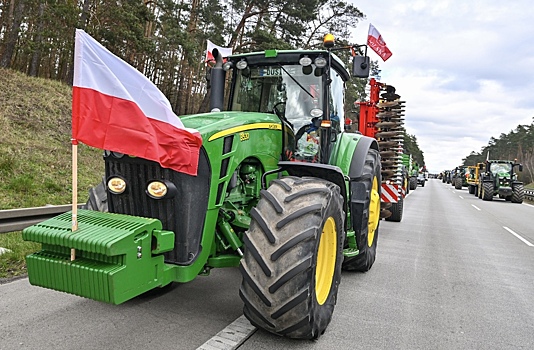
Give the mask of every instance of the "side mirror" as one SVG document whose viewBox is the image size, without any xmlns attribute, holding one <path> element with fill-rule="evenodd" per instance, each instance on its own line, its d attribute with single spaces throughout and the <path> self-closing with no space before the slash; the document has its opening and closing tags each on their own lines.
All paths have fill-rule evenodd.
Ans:
<svg viewBox="0 0 534 350">
<path fill-rule="evenodd" d="M 353 56 L 353 59 L 352 76 L 355 77 L 361 78 L 365 78 L 369 77 L 370 67 L 370 61 L 369 57 L 365 56 Z"/>
<path fill-rule="evenodd" d="M 518 169 L 521 173 L 523 171 L 523 167 L 522 164 L 519 164 Z"/>
</svg>

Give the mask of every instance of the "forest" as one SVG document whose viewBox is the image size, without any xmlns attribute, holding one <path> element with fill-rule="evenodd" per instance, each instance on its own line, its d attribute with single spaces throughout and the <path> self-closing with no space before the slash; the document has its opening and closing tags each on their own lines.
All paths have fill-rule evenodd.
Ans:
<svg viewBox="0 0 534 350">
<path fill-rule="evenodd" d="M 463 165 L 475 165 L 488 159 L 513 160 L 523 165 L 523 172 L 518 173 L 518 179 L 527 184 L 534 182 L 534 117 L 533 122 L 529 125 L 519 125 L 508 133 L 501 133 L 499 138 L 491 137 L 487 146 L 485 146 L 478 152 L 472 151 L 467 157 L 463 159 Z"/>
<path fill-rule="evenodd" d="M 351 31 L 365 15 L 360 10 L 348 2 L 333 0 L 312 0 L 308 1 L 288 0 L 222 0 L 124 0 L 112 1 L 90 0 L 0 0 L 0 67 L 14 69 L 30 75 L 58 80 L 68 83 L 72 80 L 73 49 L 75 28 L 83 29 L 116 55 L 128 62 L 155 83 L 167 97 L 178 116 L 202 111 L 202 103 L 207 92 L 206 79 L 205 51 L 208 39 L 219 46 L 232 48 L 235 54 L 267 49 L 306 49 L 320 47 L 325 33 L 334 33 L 338 45 L 347 45 Z M 348 88 L 353 99 L 364 93 L 365 79 Z"/>
<path fill-rule="evenodd" d="M 206 78 L 207 68 L 205 60 L 207 39 L 220 46 L 232 48 L 235 54 L 267 49 L 302 49 L 321 48 L 324 35 L 331 32 L 336 38 L 336 45 L 362 44 L 350 42 L 351 32 L 365 16 L 358 8 L 347 2 L 336 0 L 238 0 L 119 0 L 113 1 L 91 0 L 0 0 L 0 67 L 19 71 L 30 76 L 57 80 L 71 85 L 73 66 L 74 34 L 76 28 L 83 29 L 116 55 L 120 57 L 144 74 L 167 96 L 176 114 L 181 115 L 203 112 L 207 109 L 208 88 Z M 367 80 L 354 78 L 347 86 L 346 97 L 346 115 L 357 121 L 358 107 L 354 102 L 366 100 Z M 407 152 L 414 155 L 420 164 L 424 164 L 424 158 L 414 135 L 404 135 Z M 377 61 L 372 61 L 372 76 L 378 77 L 380 70 Z M 336 52 L 348 63 L 350 54 L 348 50 Z"/>
</svg>

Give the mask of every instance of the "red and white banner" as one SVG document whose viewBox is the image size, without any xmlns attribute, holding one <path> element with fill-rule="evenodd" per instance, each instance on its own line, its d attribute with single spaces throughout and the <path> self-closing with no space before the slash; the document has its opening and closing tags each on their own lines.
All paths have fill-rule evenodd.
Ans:
<svg viewBox="0 0 534 350">
<path fill-rule="evenodd" d="M 213 54 L 213 49 L 217 49 L 224 59 L 225 58 L 229 56 L 232 55 L 232 48 L 221 47 L 221 46 L 216 45 L 209 40 L 207 40 L 207 48 L 205 61 L 206 63 L 215 61 Z"/>
<path fill-rule="evenodd" d="M 72 133 L 73 143 L 79 141 L 93 147 L 122 153 L 158 162 L 163 167 L 192 175 L 197 175 L 199 152 L 203 141 L 197 130 L 185 128 L 179 117 L 175 115 L 169 102 L 163 94 L 148 78 L 124 61 L 113 54 L 82 30 L 76 29 L 72 113 Z"/>
<path fill-rule="evenodd" d="M 367 44 L 385 61 L 392 56 L 392 54 L 381 35 L 375 27 L 370 23 L 369 27 Z"/>
</svg>

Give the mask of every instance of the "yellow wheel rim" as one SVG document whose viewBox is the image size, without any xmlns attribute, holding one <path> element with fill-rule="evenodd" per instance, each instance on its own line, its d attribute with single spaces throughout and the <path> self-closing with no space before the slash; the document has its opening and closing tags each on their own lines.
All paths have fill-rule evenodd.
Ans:
<svg viewBox="0 0 534 350">
<path fill-rule="evenodd" d="M 326 221 L 321 235 L 318 250 L 317 263 L 315 275 L 315 289 L 317 301 L 321 306 L 325 302 L 330 292 L 334 274 L 336 261 L 337 233 L 335 220 L 330 216 Z"/>
<path fill-rule="evenodd" d="M 370 195 L 369 213 L 368 230 L 368 246 L 371 247 L 374 241 L 376 228 L 377 229 L 380 217 L 380 196 L 378 192 L 378 183 L 376 175 L 373 179 L 373 183 L 372 188 Z"/>
</svg>

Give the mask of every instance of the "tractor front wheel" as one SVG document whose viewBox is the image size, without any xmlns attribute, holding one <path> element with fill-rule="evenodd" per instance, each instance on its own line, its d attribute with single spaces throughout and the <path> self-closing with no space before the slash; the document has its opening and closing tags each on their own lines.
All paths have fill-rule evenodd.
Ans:
<svg viewBox="0 0 534 350">
<path fill-rule="evenodd" d="M 517 184 L 513 185 L 513 192 L 511 198 L 511 202 L 514 203 L 522 203 L 524 199 L 524 188 L 523 184 Z"/>
<path fill-rule="evenodd" d="M 482 199 L 486 201 L 490 201 L 493 200 L 494 192 L 493 183 L 491 182 L 484 182 L 482 185 Z"/>
<path fill-rule="evenodd" d="M 343 245 L 345 240 L 343 202 L 339 187 L 331 182 L 315 178 L 284 177 L 273 181 L 268 189 L 261 191 L 261 197 L 256 207 L 251 210 L 251 225 L 244 237 L 245 249 L 240 265 L 240 270 L 243 278 L 239 293 L 244 303 L 244 314 L 253 325 L 278 335 L 302 339 L 315 339 L 323 334 L 331 319 L 336 301 L 341 275 L 341 266 L 343 258 Z"/>
</svg>

